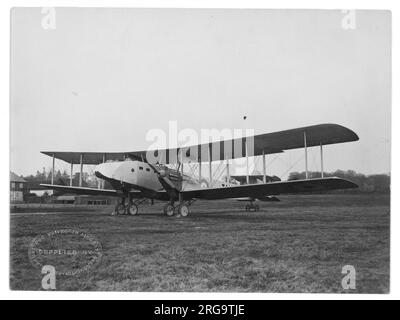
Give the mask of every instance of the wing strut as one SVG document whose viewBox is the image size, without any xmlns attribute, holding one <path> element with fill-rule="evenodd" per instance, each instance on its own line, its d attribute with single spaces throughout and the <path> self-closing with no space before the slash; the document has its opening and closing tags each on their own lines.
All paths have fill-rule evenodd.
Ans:
<svg viewBox="0 0 400 320">
<path fill-rule="evenodd" d="M 210 143 L 208 148 L 209 156 L 209 173 L 210 179 L 209 188 L 212 188 L 213 182 L 212 164 L 212 156 L 211 143 Z"/>
<path fill-rule="evenodd" d="M 263 161 L 263 182 L 265 185 L 266 181 L 266 159 L 265 150 L 263 150 L 263 155 L 262 153 Z"/>
<path fill-rule="evenodd" d="M 201 182 L 202 178 L 202 164 L 200 159 L 199 166 L 199 182 Z"/>
<path fill-rule="evenodd" d="M 247 136 L 245 139 L 245 147 L 246 151 L 245 149 L 246 157 L 246 184 L 248 185 L 250 184 L 249 171 L 249 160 L 248 149 Z"/>
<path fill-rule="evenodd" d="M 226 186 L 228 186 L 229 188 L 230 184 L 230 165 L 229 160 L 226 160 L 226 165 L 227 177 L 227 181 Z"/>
<path fill-rule="evenodd" d="M 305 156 L 305 168 L 306 178 L 307 180 L 309 176 L 308 171 L 308 157 L 307 150 L 308 152 L 307 147 L 307 134 L 305 130 L 304 132 L 304 140 Z"/>
<path fill-rule="evenodd" d="M 80 168 L 79 183 L 79 187 L 82 187 L 83 177 L 83 154 L 80 154 Z"/>
<path fill-rule="evenodd" d="M 321 178 L 324 178 L 324 172 L 323 157 L 323 146 L 321 142 L 320 146 L 320 150 L 321 162 Z"/>
<path fill-rule="evenodd" d="M 55 170 L 55 155 L 53 152 L 52 161 L 52 169 L 51 178 L 51 182 L 52 186 L 54 184 Z"/>
<path fill-rule="evenodd" d="M 73 185 L 73 163 L 71 160 L 70 169 L 70 187 L 74 186 Z"/>
</svg>

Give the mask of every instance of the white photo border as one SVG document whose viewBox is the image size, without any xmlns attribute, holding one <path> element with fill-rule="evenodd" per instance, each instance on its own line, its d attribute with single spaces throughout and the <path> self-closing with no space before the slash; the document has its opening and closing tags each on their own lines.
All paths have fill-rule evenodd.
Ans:
<svg viewBox="0 0 400 320">
<path fill-rule="evenodd" d="M 163 0 L 154 1 L 122 0 L 105 1 L 95 0 L 72 1 L 60 0 L 49 1 L 21 0 L 14 1 L 4 0 L 0 2 L 1 11 L 0 25 L 0 31 L 2 50 L 0 50 L 1 60 L 0 91 L 1 105 L 0 130 L 1 150 L 9 153 L 9 107 L 10 103 L 9 90 L 9 72 L 4 72 L 10 69 L 10 10 L 14 7 L 82 7 L 137 8 L 210 8 L 289 9 L 368 9 L 390 10 L 392 14 L 392 57 L 400 57 L 400 32 L 399 24 L 400 6 L 397 1 L 345 0 L 326 1 L 306 0 L 301 1 L 287 0 L 273 1 L 251 0 Z M 1 255 L 0 274 L 0 299 L 7 299 L 110 299 L 148 299 L 167 300 L 222 299 L 226 300 L 235 299 L 251 300 L 302 299 L 312 300 L 317 299 L 398 299 L 400 295 L 400 251 L 396 248 L 400 247 L 400 232 L 391 232 L 391 295 L 333 295 L 315 294 L 311 295 L 299 294 L 236 293 L 232 294 L 228 293 L 122 293 L 110 292 L 106 293 L 94 292 L 23 292 L 9 291 L 9 257 L 10 235 L 9 192 L 9 157 L 3 156 L 1 160 L 1 193 L 4 197 L 1 206 L 0 224 L 1 228 L 0 237 L 0 251 Z M 396 196 L 398 191 L 399 167 L 395 165 L 400 162 L 400 152 L 398 148 L 393 148 L 395 139 L 400 133 L 400 126 L 392 126 L 392 167 L 391 176 L 392 182 L 391 231 L 400 230 L 400 219 L 398 215 L 400 207 L 399 200 Z M 395 124 L 399 118 L 399 112 L 396 107 L 400 102 L 400 90 L 394 90 L 400 88 L 399 77 L 400 68 L 398 59 L 393 59 L 392 68 L 393 72 L 392 85 L 392 123 Z"/>
</svg>

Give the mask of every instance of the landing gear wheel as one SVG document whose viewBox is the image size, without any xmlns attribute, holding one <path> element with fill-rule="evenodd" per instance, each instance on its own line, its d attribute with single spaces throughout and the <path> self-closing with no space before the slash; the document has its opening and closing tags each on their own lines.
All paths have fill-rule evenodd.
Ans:
<svg viewBox="0 0 400 320">
<path fill-rule="evenodd" d="M 126 213 L 126 209 L 124 205 L 122 204 L 118 204 L 115 209 L 116 215 L 124 215 Z"/>
<path fill-rule="evenodd" d="M 250 206 L 248 205 L 245 206 L 245 211 L 248 212 L 250 211 Z"/>
<path fill-rule="evenodd" d="M 189 207 L 186 205 L 180 205 L 178 208 L 178 213 L 183 217 L 187 217 L 189 214 Z"/>
<path fill-rule="evenodd" d="M 138 207 L 137 205 L 132 203 L 133 204 L 128 205 L 127 208 L 126 213 L 127 211 L 128 215 L 134 216 L 138 214 L 139 210 L 138 211 Z"/>
<path fill-rule="evenodd" d="M 174 209 L 175 209 L 173 205 L 169 204 L 168 203 L 165 207 L 164 205 L 164 214 L 169 217 L 172 217 L 174 214 Z"/>
<path fill-rule="evenodd" d="M 255 210 L 257 213 L 260 209 L 259 205 L 255 205 Z"/>
</svg>

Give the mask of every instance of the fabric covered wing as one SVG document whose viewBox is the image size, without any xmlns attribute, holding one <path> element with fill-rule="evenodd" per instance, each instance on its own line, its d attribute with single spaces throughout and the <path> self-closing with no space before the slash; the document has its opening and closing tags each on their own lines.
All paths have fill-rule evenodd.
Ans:
<svg viewBox="0 0 400 320">
<path fill-rule="evenodd" d="M 186 191 L 182 192 L 184 199 L 201 199 L 212 200 L 234 198 L 250 197 L 254 198 L 282 194 L 290 194 L 311 192 L 357 188 L 358 186 L 352 182 L 335 177 L 329 178 L 306 180 L 302 180 L 279 182 L 273 182 L 265 184 L 259 184 L 235 186 L 230 187 L 218 188 L 202 189 Z"/>
<path fill-rule="evenodd" d="M 308 147 L 349 142 L 359 140 L 357 134 L 345 127 L 335 124 L 320 124 L 318 125 L 310 126 L 254 136 L 254 149 L 249 156 L 260 156 L 264 153 L 269 154 L 281 153 L 285 151 L 304 147 L 304 134 L 306 134 Z M 152 154 L 163 164 L 176 164 L 179 158 L 178 154 L 179 148 L 171 148 L 173 149 L 132 151 L 120 152 L 73 152 L 51 151 L 42 151 L 43 154 L 62 160 L 68 163 L 77 164 L 94 165 L 102 163 L 106 161 L 122 161 L 127 158 L 149 161 L 147 155 Z M 193 161 L 203 162 L 225 160 L 245 157 L 245 148 L 246 138 L 239 138 L 239 139 L 219 141 L 200 145 L 188 146 L 182 149 L 187 151 L 186 156 Z M 195 154 L 190 154 L 189 148 L 199 149 Z M 202 150 L 208 151 L 203 154 Z"/>
<path fill-rule="evenodd" d="M 67 193 L 79 195 L 87 195 L 102 196 L 106 196 L 119 197 L 120 195 L 116 190 L 100 189 L 95 188 L 79 187 L 69 186 L 57 185 L 45 184 L 41 184 L 41 186 L 50 189 L 57 191 L 58 193 L 65 194 Z M 141 193 L 139 192 L 131 192 L 131 196 L 135 197 L 135 193 L 137 198 L 141 198 Z"/>
</svg>

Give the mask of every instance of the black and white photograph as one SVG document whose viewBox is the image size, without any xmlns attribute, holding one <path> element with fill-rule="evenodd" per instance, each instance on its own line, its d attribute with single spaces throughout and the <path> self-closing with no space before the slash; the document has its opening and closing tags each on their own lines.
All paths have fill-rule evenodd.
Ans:
<svg viewBox="0 0 400 320">
<path fill-rule="evenodd" d="M 9 287 L 11 291 L 191 293 L 242 293 L 391 294 L 391 253 L 392 14 L 390 10 L 143 8 L 13 7 L 10 12 L 10 69 L 9 258 Z M 190 310 L 170 309 L 162 304 L 153 314 L 189 316 Z M 235 310 L 206 308 L 203 312 L 243 315 L 238 305 Z"/>
</svg>

